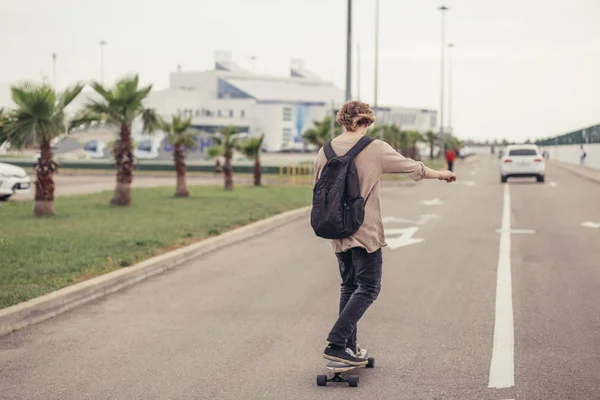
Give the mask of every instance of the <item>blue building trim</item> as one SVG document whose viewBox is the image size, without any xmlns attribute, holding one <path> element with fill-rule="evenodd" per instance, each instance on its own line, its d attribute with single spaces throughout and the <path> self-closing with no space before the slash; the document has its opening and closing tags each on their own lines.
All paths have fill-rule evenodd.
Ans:
<svg viewBox="0 0 600 400">
<path fill-rule="evenodd" d="M 217 81 L 217 90 L 218 88 L 217 97 L 220 99 L 226 98 L 243 99 L 253 99 L 253 97 L 230 83 L 224 80 L 219 78 Z"/>
<path fill-rule="evenodd" d="M 308 106 L 306 107 L 315 106 L 324 106 L 327 104 L 324 102 L 308 102 L 298 101 L 282 100 L 270 99 L 268 100 L 257 100 L 258 105 L 259 104 L 279 104 L 283 105 L 302 106 Z"/>
</svg>

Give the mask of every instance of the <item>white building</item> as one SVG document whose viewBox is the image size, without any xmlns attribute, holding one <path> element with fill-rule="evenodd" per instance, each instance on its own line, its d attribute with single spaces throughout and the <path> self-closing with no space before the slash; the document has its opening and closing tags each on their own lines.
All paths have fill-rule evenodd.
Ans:
<svg viewBox="0 0 600 400">
<path fill-rule="evenodd" d="M 226 55 L 220 54 L 216 59 L 214 70 L 198 72 L 185 72 L 179 71 L 170 73 L 170 87 L 165 90 L 152 92 L 147 105 L 154 108 L 165 117 L 180 112 L 185 116 L 191 116 L 193 126 L 208 133 L 216 132 L 225 126 L 234 126 L 241 132 L 247 132 L 252 136 L 265 135 L 264 147 L 265 151 L 299 150 L 304 148 L 302 133 L 311 127 L 314 120 L 320 120 L 331 112 L 333 102 L 337 111 L 344 101 L 344 91 L 334 86 L 332 82 L 323 81 L 304 69 L 300 63 L 295 62 L 290 69 L 290 77 L 279 77 L 254 74 L 242 69 L 230 61 Z M 375 110 L 378 123 L 393 123 L 399 125 L 404 130 L 415 130 L 424 132 L 435 129 L 437 111 L 395 107 L 379 107 Z"/>
</svg>

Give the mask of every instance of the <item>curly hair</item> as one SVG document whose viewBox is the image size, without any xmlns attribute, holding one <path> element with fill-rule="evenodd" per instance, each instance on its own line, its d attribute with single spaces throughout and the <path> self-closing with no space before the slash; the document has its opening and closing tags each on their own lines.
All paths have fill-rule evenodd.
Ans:
<svg viewBox="0 0 600 400">
<path fill-rule="evenodd" d="M 375 122 L 374 112 L 373 111 L 368 104 L 358 101 L 349 101 L 343 105 L 337 114 L 336 121 L 341 125 L 345 127 L 347 131 L 355 131 L 360 126 L 369 126 Z"/>
</svg>

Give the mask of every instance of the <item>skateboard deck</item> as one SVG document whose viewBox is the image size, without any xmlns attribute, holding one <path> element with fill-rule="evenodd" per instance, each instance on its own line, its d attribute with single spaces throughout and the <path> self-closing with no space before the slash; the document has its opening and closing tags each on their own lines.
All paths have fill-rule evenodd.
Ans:
<svg viewBox="0 0 600 400">
<path fill-rule="evenodd" d="M 359 368 L 373 368 L 375 360 L 371 357 L 368 357 L 368 352 L 364 350 L 359 353 L 359 357 L 367 359 L 368 363 L 361 365 L 351 365 L 335 361 L 329 361 L 326 366 L 327 369 L 335 374 L 331 379 L 326 375 L 317 375 L 317 386 L 326 386 L 328 382 L 341 383 L 347 383 L 353 387 L 358 387 L 359 377 L 353 374 L 346 379 L 340 374 Z"/>
</svg>

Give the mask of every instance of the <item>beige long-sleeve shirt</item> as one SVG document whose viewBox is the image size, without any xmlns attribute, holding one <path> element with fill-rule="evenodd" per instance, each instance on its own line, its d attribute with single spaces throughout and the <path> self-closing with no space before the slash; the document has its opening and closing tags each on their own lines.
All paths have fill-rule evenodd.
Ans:
<svg viewBox="0 0 600 400">
<path fill-rule="evenodd" d="M 385 173 L 402 173 L 406 174 L 415 181 L 423 179 L 426 174 L 425 166 L 420 162 L 404 157 L 393 149 L 388 143 L 378 140 L 374 140 L 354 160 L 358 173 L 362 197 L 366 199 L 364 222 L 356 233 L 348 238 L 331 240 L 335 253 L 346 251 L 353 247 L 360 247 L 365 249 L 370 253 L 386 246 L 381 211 L 380 186 L 380 178 Z M 332 140 L 332 148 L 338 156 L 344 155 L 352 146 L 356 144 L 359 138 L 345 139 L 341 137 Z M 315 183 L 319 178 L 327 161 L 323 148 L 318 152 L 315 162 Z"/>
</svg>

